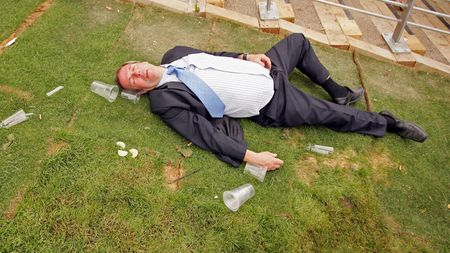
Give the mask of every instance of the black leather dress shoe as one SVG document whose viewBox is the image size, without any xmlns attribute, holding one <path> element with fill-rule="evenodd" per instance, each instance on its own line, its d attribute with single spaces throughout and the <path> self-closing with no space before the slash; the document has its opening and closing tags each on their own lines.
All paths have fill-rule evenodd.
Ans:
<svg viewBox="0 0 450 253">
<path fill-rule="evenodd" d="M 345 86 L 345 88 L 349 91 L 347 95 L 344 97 L 338 97 L 333 99 L 335 103 L 342 105 L 349 105 L 354 103 L 360 100 L 363 96 L 364 92 L 364 88 L 362 87 L 360 87 L 354 91 L 349 88 Z"/>
<path fill-rule="evenodd" d="M 380 111 L 379 114 L 386 117 L 386 116 L 391 118 L 395 120 L 395 127 L 399 130 L 395 132 L 394 133 L 404 138 L 410 139 L 419 142 L 423 142 L 427 139 L 428 135 L 427 134 L 422 128 L 415 124 L 411 122 L 403 121 L 394 116 L 391 112 L 387 111 Z"/>
</svg>

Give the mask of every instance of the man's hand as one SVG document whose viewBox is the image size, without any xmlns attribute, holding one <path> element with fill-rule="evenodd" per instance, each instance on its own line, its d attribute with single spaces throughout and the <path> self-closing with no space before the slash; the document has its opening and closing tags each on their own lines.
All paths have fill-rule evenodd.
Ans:
<svg viewBox="0 0 450 253">
<path fill-rule="evenodd" d="M 271 62 L 270 58 L 263 54 L 248 54 L 247 56 L 247 60 L 259 64 L 265 68 L 269 70 L 271 69 Z"/>
<path fill-rule="evenodd" d="M 265 167 L 268 171 L 279 169 L 278 168 L 283 165 L 283 161 L 275 157 L 278 155 L 270 152 L 263 152 L 257 153 L 250 150 L 247 150 L 245 155 L 244 157 L 244 161 L 261 167 Z"/>
</svg>

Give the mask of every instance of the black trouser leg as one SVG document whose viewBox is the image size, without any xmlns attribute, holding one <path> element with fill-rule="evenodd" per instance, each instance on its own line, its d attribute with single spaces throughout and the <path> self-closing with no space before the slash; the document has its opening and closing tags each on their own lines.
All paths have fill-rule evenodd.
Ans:
<svg viewBox="0 0 450 253">
<path fill-rule="evenodd" d="M 329 76 L 328 70 L 321 64 L 309 42 L 302 34 L 296 33 L 298 34 L 291 34 L 272 47 L 266 54 L 271 60 L 274 67 L 284 71 L 288 76 L 295 67 L 311 79 L 315 84 L 323 84 Z"/>
</svg>

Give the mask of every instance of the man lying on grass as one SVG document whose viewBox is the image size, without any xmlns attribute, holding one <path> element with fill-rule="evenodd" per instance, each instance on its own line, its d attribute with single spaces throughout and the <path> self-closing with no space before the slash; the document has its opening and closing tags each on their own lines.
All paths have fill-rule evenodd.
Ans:
<svg viewBox="0 0 450 253">
<path fill-rule="evenodd" d="M 254 54 L 223 52 L 212 53 L 182 46 L 174 47 L 164 54 L 161 65 L 157 66 L 144 62 L 127 62 L 116 71 L 116 82 L 124 89 L 138 90 L 142 93 L 148 92 L 152 112 L 158 114 L 164 122 L 180 134 L 198 146 L 212 152 L 223 161 L 237 167 L 244 161 L 272 170 L 279 168 L 284 162 L 273 152 L 255 152 L 248 149 L 243 137 L 243 130 L 234 118 L 247 118 L 263 126 L 270 127 L 294 127 L 304 125 L 319 125 L 343 132 L 352 132 L 381 137 L 387 132 L 394 133 L 402 137 L 419 142 L 426 141 L 427 133 L 414 123 L 401 120 L 388 111 L 382 111 L 378 113 L 362 111 L 349 106 L 362 98 L 365 89 L 359 88 L 354 90 L 336 83 L 331 77 L 327 69 L 320 63 L 307 39 L 301 34 L 292 34 L 279 42 L 264 54 Z M 326 91 L 331 97 L 333 102 L 317 99 L 299 90 L 289 82 L 288 77 L 295 67 Z"/>
</svg>

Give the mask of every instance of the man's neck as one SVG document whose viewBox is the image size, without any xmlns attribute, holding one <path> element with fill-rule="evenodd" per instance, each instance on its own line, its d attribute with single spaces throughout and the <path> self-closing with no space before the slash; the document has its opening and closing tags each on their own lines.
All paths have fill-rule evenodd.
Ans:
<svg viewBox="0 0 450 253">
<path fill-rule="evenodd" d="M 165 67 L 161 66 L 156 66 L 157 70 L 156 69 L 157 74 L 157 78 L 158 77 L 156 81 L 155 82 L 157 85 L 160 82 L 166 69 Z"/>
</svg>

